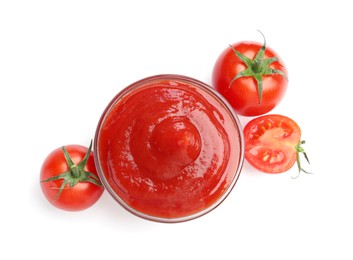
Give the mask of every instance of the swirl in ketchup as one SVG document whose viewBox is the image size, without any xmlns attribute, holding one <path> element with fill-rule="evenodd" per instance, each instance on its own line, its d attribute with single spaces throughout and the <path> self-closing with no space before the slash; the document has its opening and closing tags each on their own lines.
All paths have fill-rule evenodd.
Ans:
<svg viewBox="0 0 353 260">
<path fill-rule="evenodd" d="M 240 173 L 243 160 L 243 137 L 239 121 L 227 104 L 217 93 L 205 84 L 192 78 L 176 75 L 159 75 L 139 81 L 131 85 L 118 94 L 110 103 L 103 114 L 98 125 L 95 141 L 96 164 L 102 180 L 107 189 L 115 199 L 131 212 L 147 219 L 166 222 L 177 222 L 191 219 L 202 215 L 214 208 L 225 198 L 233 187 Z"/>
</svg>

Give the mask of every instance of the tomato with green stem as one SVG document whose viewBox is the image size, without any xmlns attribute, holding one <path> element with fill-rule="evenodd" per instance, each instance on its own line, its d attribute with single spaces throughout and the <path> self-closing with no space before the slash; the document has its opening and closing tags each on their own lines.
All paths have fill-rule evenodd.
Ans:
<svg viewBox="0 0 353 260">
<path fill-rule="evenodd" d="M 282 99 L 286 91 L 288 83 L 288 75 L 286 67 L 281 59 L 274 50 L 266 46 L 266 41 L 264 37 L 264 43 L 242 41 L 231 45 L 222 52 L 218 58 L 214 66 L 212 76 L 212 83 L 215 89 L 223 95 L 232 106 L 237 114 L 244 116 L 257 116 L 267 113 L 277 106 Z"/>
<path fill-rule="evenodd" d="M 40 184 L 44 195 L 51 204 L 58 208 L 69 211 L 78 211 L 86 209 L 93 205 L 101 196 L 104 190 L 95 167 L 94 156 L 92 150 L 92 141 L 89 148 L 79 145 L 69 145 L 56 149 L 49 154 L 42 165 L 40 175 Z"/>
<path fill-rule="evenodd" d="M 301 130 L 298 124 L 290 118 L 282 115 L 278 115 L 273 114 L 258 117 L 248 122 L 244 128 L 245 150 L 245 157 L 249 164 L 261 171 L 268 173 L 281 173 L 290 169 L 297 162 L 299 173 L 302 171 L 306 173 L 310 173 L 303 169 L 301 165 L 300 154 L 304 155 L 305 159 L 309 162 L 307 155 L 302 145 L 306 142 L 301 140 Z"/>
</svg>

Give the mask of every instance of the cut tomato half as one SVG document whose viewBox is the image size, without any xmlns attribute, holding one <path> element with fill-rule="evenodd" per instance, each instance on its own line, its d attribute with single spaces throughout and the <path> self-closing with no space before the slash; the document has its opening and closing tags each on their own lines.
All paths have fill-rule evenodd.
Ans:
<svg viewBox="0 0 353 260">
<path fill-rule="evenodd" d="M 297 160 L 298 154 L 298 146 L 301 142 L 301 130 L 297 123 L 288 117 L 281 115 L 265 115 L 252 120 L 244 127 L 245 149 L 245 158 L 252 166 L 261 171 L 268 173 L 281 173 L 290 169 Z"/>
</svg>

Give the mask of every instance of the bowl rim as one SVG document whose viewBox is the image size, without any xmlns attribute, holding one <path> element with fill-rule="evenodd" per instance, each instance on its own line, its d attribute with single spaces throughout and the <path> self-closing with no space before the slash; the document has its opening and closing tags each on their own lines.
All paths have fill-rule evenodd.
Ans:
<svg viewBox="0 0 353 260">
<path fill-rule="evenodd" d="M 125 87 L 114 96 L 103 111 L 97 125 L 94 140 L 93 148 L 95 164 L 100 179 L 104 187 L 108 192 L 121 206 L 134 215 L 147 220 L 164 223 L 180 223 L 198 218 L 212 211 L 220 205 L 226 199 L 233 189 L 238 180 L 243 167 L 244 161 L 245 145 L 243 132 L 241 123 L 238 116 L 232 108 L 228 101 L 218 92 L 214 88 L 203 82 L 194 78 L 178 74 L 159 74 L 143 78 Z M 100 131 L 109 113 L 119 101 L 125 96 L 135 90 L 154 81 L 159 81 L 162 80 L 178 80 L 203 89 L 220 102 L 229 113 L 237 129 L 238 134 L 239 150 L 240 148 L 237 167 L 235 170 L 234 178 L 225 192 L 214 202 L 206 208 L 193 214 L 174 218 L 165 218 L 147 214 L 139 211 L 129 205 L 115 193 L 113 189 L 109 184 L 103 171 L 100 164 L 99 147 L 99 141 Z"/>
</svg>

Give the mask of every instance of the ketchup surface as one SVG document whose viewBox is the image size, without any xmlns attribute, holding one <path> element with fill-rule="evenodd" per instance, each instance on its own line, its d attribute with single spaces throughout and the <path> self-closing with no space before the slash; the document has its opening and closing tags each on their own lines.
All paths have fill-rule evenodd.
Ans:
<svg viewBox="0 0 353 260">
<path fill-rule="evenodd" d="M 229 110 L 219 98 L 207 88 L 200 86 L 204 83 L 193 80 L 176 77 L 170 79 L 156 76 L 131 86 L 115 97 L 103 115 L 99 126 L 96 146 L 99 164 L 103 180 L 109 191 L 118 197 L 125 207 L 146 215 L 159 218 L 183 218 L 203 211 L 225 197 L 234 184 L 239 174 L 238 168 L 242 162 L 241 153 L 240 128 Z"/>
</svg>

